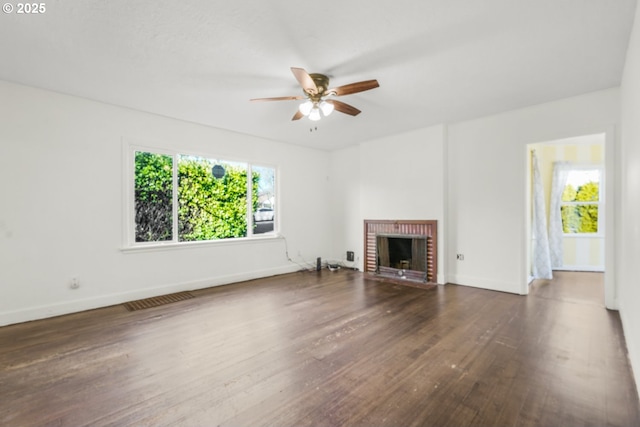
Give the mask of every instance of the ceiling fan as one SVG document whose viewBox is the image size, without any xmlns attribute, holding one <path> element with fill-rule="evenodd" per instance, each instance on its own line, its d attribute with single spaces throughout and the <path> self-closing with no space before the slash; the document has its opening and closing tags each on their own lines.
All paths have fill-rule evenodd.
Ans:
<svg viewBox="0 0 640 427">
<path fill-rule="evenodd" d="M 331 97 L 347 95 L 365 91 L 379 87 L 378 80 L 368 80 L 349 84 L 329 89 L 329 78 L 325 75 L 317 73 L 308 73 L 302 68 L 291 67 L 292 72 L 303 89 L 304 95 L 263 98 L 254 98 L 249 101 L 275 101 L 298 100 L 307 100 L 299 105 L 299 109 L 292 118 L 292 120 L 298 120 L 306 116 L 311 120 L 316 121 L 321 119 L 322 115 L 327 116 L 334 110 L 353 116 L 358 115 L 361 111 L 353 106 L 331 98 Z"/>
</svg>

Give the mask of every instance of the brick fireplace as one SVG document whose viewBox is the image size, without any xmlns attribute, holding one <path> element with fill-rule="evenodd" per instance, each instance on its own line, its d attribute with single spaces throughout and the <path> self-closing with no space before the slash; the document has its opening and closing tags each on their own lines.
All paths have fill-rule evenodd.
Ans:
<svg viewBox="0 0 640 427">
<path fill-rule="evenodd" d="M 383 277 L 386 277 L 424 283 L 437 283 L 437 220 L 364 220 L 365 256 L 364 271 Z"/>
</svg>

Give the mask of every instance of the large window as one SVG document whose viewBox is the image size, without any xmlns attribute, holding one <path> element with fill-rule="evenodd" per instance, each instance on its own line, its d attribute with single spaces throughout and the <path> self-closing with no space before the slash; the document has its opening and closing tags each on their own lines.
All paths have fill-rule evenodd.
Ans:
<svg viewBox="0 0 640 427">
<path fill-rule="evenodd" d="M 276 175 L 275 168 L 182 154 L 169 154 L 138 150 L 134 150 L 134 241 L 138 243 L 205 241 L 248 237 L 274 232 L 276 211 Z"/>
<path fill-rule="evenodd" d="M 602 197 L 601 174 L 601 169 L 595 168 L 583 168 L 571 170 L 568 175 L 567 183 L 563 191 L 561 209 L 563 228 L 564 233 L 573 234 L 594 233 L 598 233 L 601 228 L 599 224 L 601 220 L 600 209 Z"/>
</svg>

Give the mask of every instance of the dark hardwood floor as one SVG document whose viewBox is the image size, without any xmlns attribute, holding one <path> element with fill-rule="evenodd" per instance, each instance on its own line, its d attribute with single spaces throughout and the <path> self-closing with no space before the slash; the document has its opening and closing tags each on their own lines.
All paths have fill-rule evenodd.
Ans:
<svg viewBox="0 0 640 427">
<path fill-rule="evenodd" d="M 640 426 L 639 401 L 627 357 L 618 314 L 603 308 L 602 275 L 590 273 L 561 273 L 555 282 L 535 281 L 528 297 L 452 285 L 422 289 L 368 279 L 360 272 L 343 271 L 293 274 L 193 292 L 197 298 L 133 312 L 118 306 L 0 328 L 0 426 L 264 426 Z"/>
</svg>

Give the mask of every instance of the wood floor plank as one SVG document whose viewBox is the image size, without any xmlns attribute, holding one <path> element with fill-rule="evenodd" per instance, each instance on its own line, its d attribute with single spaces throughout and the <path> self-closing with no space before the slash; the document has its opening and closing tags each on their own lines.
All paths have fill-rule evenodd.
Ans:
<svg viewBox="0 0 640 427">
<path fill-rule="evenodd" d="M 191 292 L 196 298 L 133 312 L 117 306 L 0 328 L 0 426 L 68 425 L 73 426 L 190 426 L 213 425 L 254 426 L 476 426 L 481 425 L 528 426 L 617 426 L 640 425 L 640 404 L 628 361 L 619 315 L 603 308 L 602 275 L 591 273 L 558 273 L 556 280 L 534 282 L 528 297 L 452 285 L 423 289 L 370 279 L 363 273 L 346 271 L 291 274 Z"/>
</svg>

